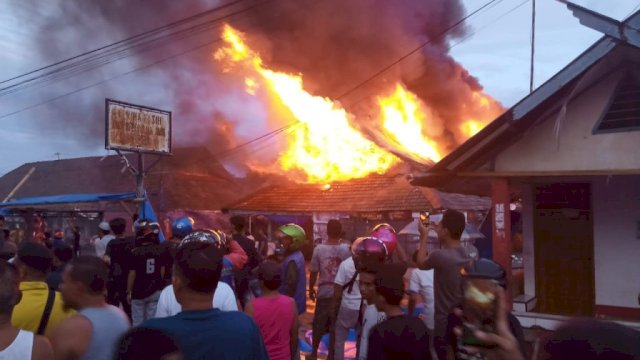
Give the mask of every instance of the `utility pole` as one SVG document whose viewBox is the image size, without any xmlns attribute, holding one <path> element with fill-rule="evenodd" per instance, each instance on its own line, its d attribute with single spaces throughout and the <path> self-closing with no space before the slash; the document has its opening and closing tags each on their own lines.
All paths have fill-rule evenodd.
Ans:
<svg viewBox="0 0 640 360">
<path fill-rule="evenodd" d="M 53 154 L 55 155 L 54 156 L 58 157 L 57 158 L 57 160 L 60 160 L 60 157 L 61 153 L 57 152 Z"/>
<path fill-rule="evenodd" d="M 531 37 L 531 48 L 530 71 L 530 93 L 532 93 L 534 88 L 534 66 L 535 44 L 535 19 L 536 1 L 532 0 L 532 4 Z"/>
</svg>

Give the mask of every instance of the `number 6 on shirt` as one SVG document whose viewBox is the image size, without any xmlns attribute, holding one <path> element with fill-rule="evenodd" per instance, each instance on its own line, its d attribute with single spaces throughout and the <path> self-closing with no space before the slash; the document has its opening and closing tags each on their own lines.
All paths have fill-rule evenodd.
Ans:
<svg viewBox="0 0 640 360">
<path fill-rule="evenodd" d="M 149 258 L 151 259 L 147 259 L 146 264 L 146 274 L 153 274 L 155 271 L 155 259 L 153 258 Z"/>
</svg>

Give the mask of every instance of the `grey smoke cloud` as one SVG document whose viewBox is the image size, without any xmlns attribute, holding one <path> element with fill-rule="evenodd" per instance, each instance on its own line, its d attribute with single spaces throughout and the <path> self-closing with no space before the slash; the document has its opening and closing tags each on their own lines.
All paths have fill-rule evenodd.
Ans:
<svg viewBox="0 0 640 360">
<path fill-rule="evenodd" d="M 349 109 L 365 118 L 370 114 L 369 97 L 394 82 L 403 81 L 431 107 L 438 123 L 430 127 L 431 135 L 452 146 L 459 142 L 456 128 L 461 117 L 458 111 L 470 91 L 480 89 L 479 83 L 447 54 L 447 42 L 466 33 L 463 25 L 439 36 L 464 16 L 465 12 L 460 0 L 326 0 L 269 0 L 254 11 L 250 11 L 229 22 L 248 34 L 250 44 L 260 52 L 268 66 L 278 70 L 304 74 L 305 87 L 313 94 L 336 98 L 423 42 L 430 40 L 431 44 L 414 56 L 361 89 L 339 100 Z M 49 120 L 40 122 L 45 130 L 72 134 L 74 140 L 93 148 L 103 140 L 104 97 L 108 97 L 174 111 L 174 138 L 176 145 L 206 144 L 215 154 L 274 129 L 269 109 L 263 100 L 244 93 L 244 85 L 237 76 L 223 74 L 211 56 L 220 42 L 198 51 L 192 52 L 147 70 L 127 76 L 86 91 L 81 95 L 55 102 L 48 106 Z M 40 56 L 45 59 L 61 59 L 221 5 L 219 0 L 178 1 L 162 0 L 101 0 L 97 1 L 61 0 L 41 24 L 35 42 Z M 219 28 L 213 28 L 200 34 L 172 42 L 168 41 L 154 49 L 35 92 L 34 96 L 43 98 L 75 89 L 92 80 L 112 76 L 219 37 Z M 282 147 L 275 138 L 258 147 L 260 157 L 273 158 Z M 256 157 L 255 148 L 249 147 L 226 157 L 241 164 L 247 156 Z"/>
</svg>

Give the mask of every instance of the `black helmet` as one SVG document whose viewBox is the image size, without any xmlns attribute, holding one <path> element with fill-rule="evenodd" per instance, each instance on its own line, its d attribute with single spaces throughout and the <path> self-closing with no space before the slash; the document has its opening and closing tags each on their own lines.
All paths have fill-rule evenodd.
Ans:
<svg viewBox="0 0 640 360">
<path fill-rule="evenodd" d="M 468 265 L 463 268 L 462 273 L 463 277 L 470 277 L 490 279 L 497 281 L 501 287 L 506 288 L 507 282 L 506 273 L 503 267 L 499 264 L 489 259 L 484 258 L 480 258 L 480 259 L 473 261 Z"/>
</svg>

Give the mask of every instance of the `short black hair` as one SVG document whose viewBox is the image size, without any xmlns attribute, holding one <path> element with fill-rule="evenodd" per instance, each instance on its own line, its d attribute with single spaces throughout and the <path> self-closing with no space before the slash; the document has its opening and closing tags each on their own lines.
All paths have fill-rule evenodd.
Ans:
<svg viewBox="0 0 640 360">
<path fill-rule="evenodd" d="M 188 288 L 194 291 L 202 293 L 210 293 L 214 292 L 220 279 L 222 268 L 223 253 L 215 244 L 201 241 L 195 241 L 182 244 L 178 249 L 175 257 L 174 268 L 174 274 L 182 278 Z"/>
<path fill-rule="evenodd" d="M 23 241 L 20 246 L 17 253 L 17 259 L 19 263 L 31 269 L 44 275 L 50 271 L 52 264 L 52 255 L 50 250 L 42 244 L 31 241 Z"/>
<path fill-rule="evenodd" d="M 14 306 L 18 303 L 19 295 L 19 287 L 18 285 L 19 281 L 17 269 L 11 264 L 4 260 L 0 260 L 0 314 L 4 315 L 8 315 L 12 313 Z"/>
<path fill-rule="evenodd" d="M 388 304 L 396 306 L 400 304 L 404 296 L 404 281 L 403 276 L 406 271 L 406 264 L 381 264 L 378 268 L 375 281 L 376 292 L 383 297 Z"/>
<path fill-rule="evenodd" d="M 244 216 L 239 215 L 235 215 L 230 218 L 230 222 L 234 229 L 239 232 L 243 230 L 245 226 L 246 222 Z"/>
<path fill-rule="evenodd" d="M 69 264 L 69 276 L 75 281 L 81 282 L 91 294 L 102 294 L 106 288 L 109 270 L 106 263 L 100 257 L 83 255 L 71 260 Z"/>
<path fill-rule="evenodd" d="M 342 234 L 342 226 L 340 221 L 336 219 L 330 219 L 327 224 L 327 234 L 329 237 L 336 238 L 341 236 Z"/>
<path fill-rule="evenodd" d="M 126 220 L 120 217 L 118 217 L 113 219 L 109 222 L 109 226 L 115 235 L 123 235 L 126 229 Z"/>
<path fill-rule="evenodd" d="M 58 246 L 54 246 L 53 250 L 53 254 L 60 262 L 65 263 L 69 262 L 73 257 L 73 249 L 69 246 L 65 244 L 65 245 Z"/>
<path fill-rule="evenodd" d="M 441 224 L 443 228 L 447 229 L 452 238 L 458 240 L 460 239 L 464 231 L 466 224 L 465 214 L 456 210 L 448 210 L 444 212 Z"/>
<path fill-rule="evenodd" d="M 116 360 L 158 359 L 162 359 L 165 356 L 176 353 L 180 353 L 180 349 L 175 338 L 161 330 L 142 327 L 134 327 L 127 331 L 119 340 L 114 358 Z"/>
</svg>

